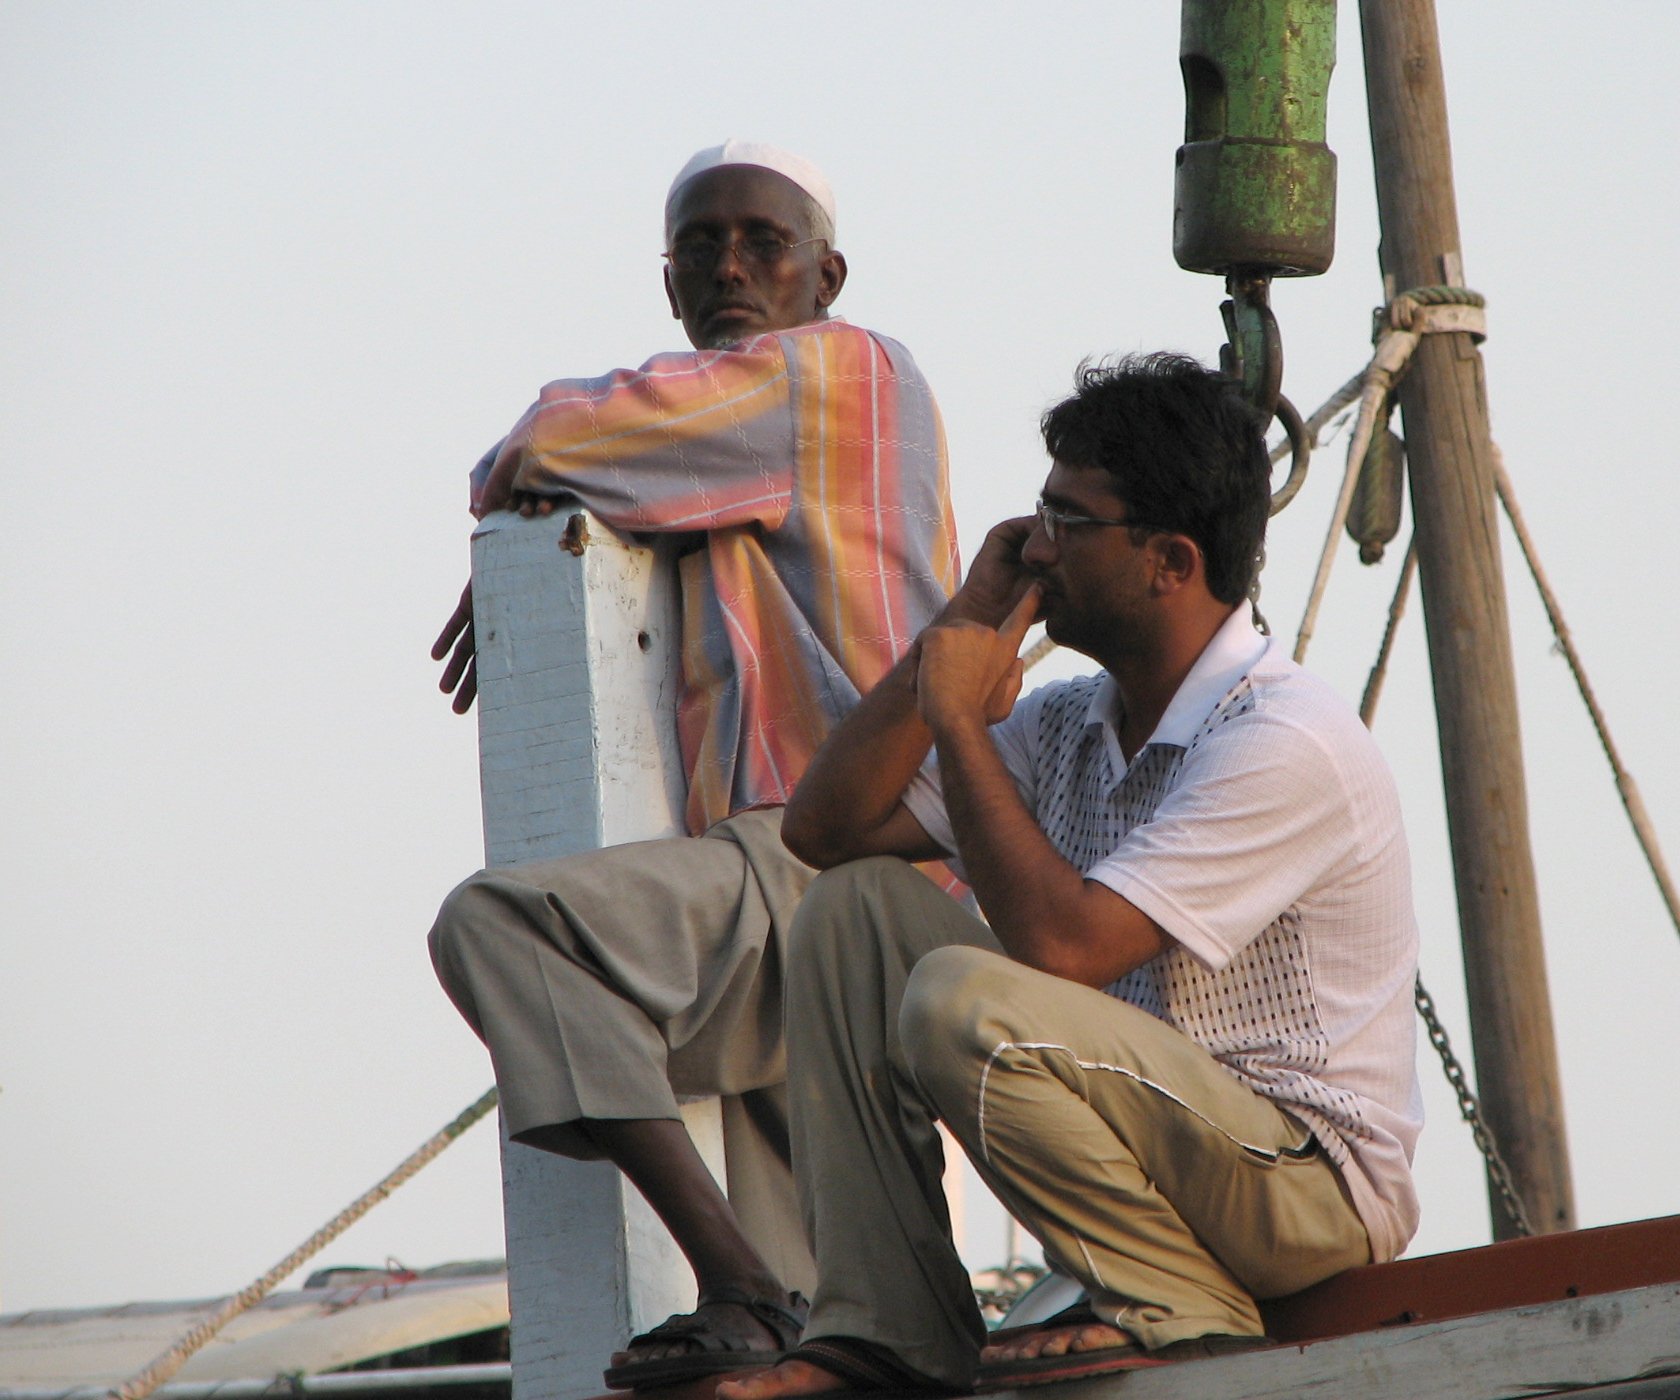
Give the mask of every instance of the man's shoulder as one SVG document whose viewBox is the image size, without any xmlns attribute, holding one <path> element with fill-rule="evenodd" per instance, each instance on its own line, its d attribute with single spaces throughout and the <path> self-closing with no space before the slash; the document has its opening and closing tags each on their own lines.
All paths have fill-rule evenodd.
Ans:
<svg viewBox="0 0 1680 1400">
<path fill-rule="evenodd" d="M 1272 637 L 1239 686 L 1222 702 L 1221 709 L 1239 701 L 1247 690 L 1252 708 L 1279 720 L 1296 720 L 1336 732 L 1370 737 L 1355 708 L 1326 679 L 1296 662 L 1278 638 Z"/>
<path fill-rule="evenodd" d="M 871 339 L 891 343 L 890 338 L 840 317 L 830 317 L 825 319 L 815 320 L 779 331 L 771 331 L 764 334 L 795 338 L 816 337 L 826 337 L 836 339 Z"/>
<path fill-rule="evenodd" d="M 1192 749 L 1205 747 L 1205 741 L 1239 719 L 1238 730 L 1259 726 L 1253 737 L 1288 754 L 1288 762 L 1320 773 L 1387 771 L 1387 764 L 1376 741 L 1352 704 L 1327 680 L 1295 662 L 1275 638 L 1248 673 L 1214 709 L 1191 745 Z"/>
<path fill-rule="evenodd" d="M 777 339 L 791 357 L 806 346 L 840 350 L 851 353 L 884 355 L 889 363 L 901 372 L 914 369 L 914 361 L 907 348 L 899 341 L 882 333 L 855 324 L 840 318 L 830 318 L 779 331 L 767 332 L 759 339 Z"/>
</svg>

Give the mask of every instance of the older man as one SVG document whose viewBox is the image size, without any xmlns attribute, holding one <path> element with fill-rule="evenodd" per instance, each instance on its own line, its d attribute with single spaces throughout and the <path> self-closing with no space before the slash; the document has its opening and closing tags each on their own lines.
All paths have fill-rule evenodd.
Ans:
<svg viewBox="0 0 1680 1400">
<path fill-rule="evenodd" d="M 572 1157 L 606 1156 L 628 1174 L 668 1226 L 696 1272 L 700 1307 L 633 1341 L 607 1374 L 612 1385 L 656 1384 L 773 1358 L 798 1338 L 812 1269 L 797 1221 L 787 1163 L 780 975 L 785 928 L 811 873 L 779 841 L 780 810 L 832 723 L 888 669 L 947 598 L 956 578 L 942 429 L 928 388 L 902 345 L 828 316 L 846 278 L 828 184 L 809 162 L 770 147 L 733 142 L 698 153 L 675 179 L 666 201 L 666 294 L 695 351 L 659 355 L 637 370 L 551 384 L 475 474 L 475 509 L 547 510 L 560 492 L 579 498 L 605 522 L 632 532 L 677 532 L 691 540 L 680 562 L 684 637 L 677 722 L 688 784 L 687 837 L 478 874 L 450 894 L 430 937 L 444 988 L 490 1049 L 511 1138 Z M 741 1215 L 720 1193 L 678 1118 L 677 1095 L 723 1094 L 730 1185 L 744 1184 Z M 446 678 L 471 686 L 459 653 Z"/>
<path fill-rule="evenodd" d="M 788 809 L 784 832 L 794 850 L 823 867 L 796 920 L 787 993 L 795 1159 L 820 1274 L 804 1344 L 773 1371 L 719 1387 L 722 1400 L 757 1400 L 845 1388 L 940 1392 L 973 1384 L 984 1332 L 947 1228 L 933 1120 L 943 1119 L 991 1187 L 1089 1296 L 1082 1310 L 1034 1333 L 993 1342 L 978 1380 L 995 1389 L 1026 1383 L 1046 1367 L 1121 1367 L 1257 1344 L 1256 1298 L 1292 1292 L 1350 1266 L 1398 1254 L 1418 1221 L 1409 1162 L 1420 1119 L 1411 1009 L 1416 943 L 1406 846 L 1390 772 L 1352 709 L 1252 627 L 1246 600 L 1268 516 L 1268 464 L 1254 416 L 1226 381 L 1182 357 L 1160 356 L 1084 371 L 1076 395 L 1047 413 L 1043 433 L 1053 461 L 1036 514 L 995 527 L 948 613 L 830 737 Z M 1040 612 L 1052 637 L 1100 663 L 1101 674 L 1039 690 L 1017 706 L 1020 638 Z M 900 859 L 959 853 L 990 927 L 949 901 L 927 900 Z"/>
</svg>

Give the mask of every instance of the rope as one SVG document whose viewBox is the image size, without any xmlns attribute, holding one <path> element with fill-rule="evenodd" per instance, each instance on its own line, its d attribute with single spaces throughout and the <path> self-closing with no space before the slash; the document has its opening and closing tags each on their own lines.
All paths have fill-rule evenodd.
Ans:
<svg viewBox="0 0 1680 1400">
<path fill-rule="evenodd" d="M 1403 372 L 1423 334 L 1466 331 L 1476 335 L 1485 335 L 1484 297 L 1468 288 L 1439 286 L 1414 288 L 1397 296 L 1376 314 L 1376 346 L 1372 359 L 1360 376 L 1358 420 L 1348 448 L 1347 465 L 1296 641 L 1293 657 L 1297 663 L 1303 661 L 1312 637 L 1335 556 L 1357 486 L 1360 470 L 1385 400 Z"/>
<path fill-rule="evenodd" d="M 1318 410 L 1306 420 L 1304 427 L 1308 440 L 1313 446 L 1317 446 L 1320 433 L 1347 405 L 1358 399 L 1364 378 L 1362 369 L 1334 392 Z M 1275 465 L 1291 452 L 1292 446 L 1286 435 L 1269 451 L 1270 460 Z"/>
<path fill-rule="evenodd" d="M 413 1176 L 498 1104 L 498 1092 L 493 1087 L 408 1157 L 400 1165 L 249 1286 L 226 1301 L 215 1313 L 190 1329 L 146 1367 L 107 1393 L 112 1400 L 142 1400 L 178 1372 L 187 1360 L 230 1321 L 256 1304 L 283 1279 Z"/>
<path fill-rule="evenodd" d="M 1299 664 L 1305 658 L 1359 477 L 1360 469 L 1383 403 L 1397 375 L 1405 367 L 1420 336 L 1412 331 L 1392 331 L 1385 335 L 1372 362 L 1365 371 L 1356 426 L 1349 443 L 1347 464 L 1296 640 L 1292 658 Z"/>
<path fill-rule="evenodd" d="M 1403 613 L 1417 566 L 1417 551 L 1415 534 L 1407 549 L 1376 661 L 1373 665 L 1359 706 L 1359 716 L 1367 728 L 1371 727 L 1382 686 L 1385 680 L 1399 621 Z"/>
<path fill-rule="evenodd" d="M 1556 639 L 1572 672 L 1614 776 L 1615 785 L 1676 930 L 1680 933 L 1680 900 L 1661 853 L 1655 833 L 1634 780 L 1622 764 L 1556 598 L 1540 564 L 1500 451 L 1494 444 L 1493 457 L 1496 489 L 1540 594 Z"/>
</svg>

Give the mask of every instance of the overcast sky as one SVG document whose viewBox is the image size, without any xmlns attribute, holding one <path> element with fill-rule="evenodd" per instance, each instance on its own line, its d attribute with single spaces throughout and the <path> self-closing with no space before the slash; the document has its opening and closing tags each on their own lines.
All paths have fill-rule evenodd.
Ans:
<svg viewBox="0 0 1680 1400">
<path fill-rule="evenodd" d="M 941 397 L 964 540 L 1029 506 L 1045 468 L 1034 420 L 1088 354 L 1170 346 L 1212 358 L 1221 339 L 1219 280 L 1180 272 L 1171 259 L 1172 158 L 1183 132 L 1176 3 L 603 5 L 344 0 L 267 4 L 10 0 L 0 10 L 0 646 L 0 1306 L 6 1310 L 231 1293 L 282 1256 L 489 1085 L 488 1060 L 435 986 L 422 941 L 440 897 L 481 861 L 474 722 L 450 714 L 425 653 L 466 575 L 465 471 L 550 379 L 628 365 L 683 343 L 659 289 L 660 209 L 668 179 L 694 149 L 733 134 L 806 152 L 831 175 L 852 276 L 837 310 L 910 346 Z M 1446 3 L 1442 23 L 1467 281 L 1490 301 L 1486 362 L 1493 425 L 1617 739 L 1674 859 L 1680 859 L 1680 771 L 1671 737 L 1680 480 L 1673 427 L 1680 8 L 1650 0 L 1593 8 L 1548 0 Z M 1546 936 L 1581 1222 L 1601 1223 L 1680 1211 L 1680 1132 L 1666 1076 L 1680 1054 L 1680 952 L 1510 537 L 1504 543 Z M 1326 277 L 1275 286 L 1291 397 L 1308 412 L 1363 363 L 1380 282 L 1355 6 L 1345 4 L 1329 134 L 1341 161 L 1338 261 Z M 1404 786 L 1428 983 L 1469 1056 L 1420 608 L 1412 605 L 1376 730 Z M 320 1261 L 426 1264 L 502 1253 L 495 1132 L 482 1125 Z M 1436 1066 L 1426 1057 L 1420 1253 L 1484 1242 L 1489 1227 L 1478 1162 Z M 1373 570 L 1344 549 L 1309 661 L 1356 701 L 1380 635 L 1400 549 Z M 1263 602 L 1278 632 L 1293 636 L 1342 467 L 1338 441 L 1273 529 Z M 976 1265 L 1002 1259 L 996 1229 L 969 1243 Z"/>
</svg>

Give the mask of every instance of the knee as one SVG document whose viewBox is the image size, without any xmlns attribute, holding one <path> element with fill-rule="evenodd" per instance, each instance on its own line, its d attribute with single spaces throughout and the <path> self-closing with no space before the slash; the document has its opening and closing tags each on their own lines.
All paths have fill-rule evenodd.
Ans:
<svg viewBox="0 0 1680 1400">
<path fill-rule="evenodd" d="M 445 897 L 428 935 L 428 945 L 434 968 L 441 982 L 449 989 L 458 980 L 463 962 L 477 941 L 477 934 L 486 924 L 485 914 L 496 898 L 489 887 L 496 874 L 488 870 L 481 870 L 457 886 Z"/>
<path fill-rule="evenodd" d="M 900 1010 L 899 1033 L 912 1074 L 937 1106 L 969 1090 L 976 1075 L 1002 1039 L 1000 1010 L 1007 1005 L 1006 978 L 1013 965 L 1006 956 L 984 948 L 950 946 L 931 950 L 918 961 L 909 978 Z"/>
<path fill-rule="evenodd" d="M 898 858 L 881 856 L 862 859 L 831 868 L 817 875 L 803 896 L 791 926 L 789 943 L 790 975 L 800 966 L 828 967 L 856 956 L 859 932 L 879 925 L 877 914 L 891 898 L 890 891 L 902 885 L 914 889 L 914 882 L 927 882 L 913 867 Z"/>
</svg>

